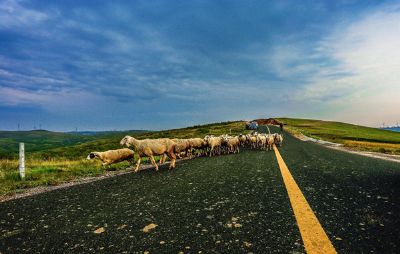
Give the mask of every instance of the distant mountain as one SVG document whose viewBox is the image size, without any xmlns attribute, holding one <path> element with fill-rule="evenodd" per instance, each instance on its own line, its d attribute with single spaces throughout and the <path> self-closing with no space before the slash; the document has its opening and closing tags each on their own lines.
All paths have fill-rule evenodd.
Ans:
<svg viewBox="0 0 400 254">
<path fill-rule="evenodd" d="M 72 134 L 76 134 L 89 136 L 96 135 L 108 135 L 112 134 L 129 133 L 137 133 L 152 132 L 148 130 L 124 130 L 118 131 L 114 130 L 116 131 L 75 131 L 67 132 L 65 133 Z"/>
<path fill-rule="evenodd" d="M 380 128 L 382 129 L 391 131 L 400 132 L 400 127 L 390 127 L 386 128 Z"/>
<path fill-rule="evenodd" d="M 63 147 L 67 147 L 80 144 L 98 140 L 101 139 L 106 139 L 113 138 L 118 139 L 126 135 L 138 134 L 148 132 L 143 130 L 115 131 L 103 131 L 97 132 L 93 131 L 73 132 L 55 132 L 44 130 L 33 130 L 29 131 L 0 131 L 0 159 L 5 158 L 12 158 L 17 156 L 20 142 L 24 142 L 26 151 L 32 152 L 41 151 Z"/>
</svg>

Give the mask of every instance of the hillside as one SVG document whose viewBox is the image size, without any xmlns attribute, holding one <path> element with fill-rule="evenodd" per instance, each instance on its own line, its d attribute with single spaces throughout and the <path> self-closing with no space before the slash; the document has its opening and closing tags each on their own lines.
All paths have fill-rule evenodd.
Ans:
<svg viewBox="0 0 400 254">
<path fill-rule="evenodd" d="M 126 135 L 132 135 L 139 138 L 159 138 L 163 137 L 178 138 L 203 137 L 208 134 L 213 134 L 218 135 L 226 133 L 238 134 L 245 131 L 244 121 L 236 121 L 234 122 L 228 122 L 199 125 L 178 129 L 159 131 L 143 131 L 139 130 L 123 131 L 101 132 L 90 132 L 89 136 L 87 132 L 79 133 L 72 133 L 52 132 L 43 130 L 27 131 L 0 131 L 0 158 L 5 159 L 16 159 L 18 155 L 18 142 L 24 142 L 27 155 L 31 158 L 48 160 L 60 158 L 69 159 L 79 159 L 84 157 L 89 151 L 99 151 L 120 148 L 119 141 Z"/>
<path fill-rule="evenodd" d="M 309 137 L 320 139 L 328 141 L 342 144 L 347 147 L 359 150 L 371 151 L 395 154 L 400 154 L 400 133 L 381 129 L 362 126 L 340 122 L 306 119 L 284 118 L 279 118 L 278 120 L 282 121 L 285 125 L 284 129 L 295 135 L 301 133 Z"/>
<path fill-rule="evenodd" d="M 238 134 L 248 132 L 243 121 L 235 121 L 194 126 L 185 128 L 153 132 L 133 131 L 129 131 L 106 133 L 91 135 L 82 135 L 74 133 L 58 133 L 43 131 L 19 132 L 1 132 L 0 147 L 3 154 L 0 158 L 0 196 L 9 193 L 21 191 L 26 188 L 47 185 L 56 185 L 63 182 L 68 182 L 81 177 L 96 176 L 105 174 L 110 170 L 123 170 L 129 167 L 129 162 L 123 162 L 114 164 L 110 167 L 102 167 L 100 160 L 94 160 L 90 161 L 86 160 L 87 154 L 92 151 L 101 151 L 120 148 L 119 142 L 126 135 L 131 135 L 141 139 L 146 138 L 158 138 L 163 137 L 178 138 L 203 137 L 208 134 L 220 135 L 226 133 Z M 26 176 L 25 180 L 21 180 L 18 173 L 18 142 L 24 141 L 26 145 Z M 147 163 L 147 158 L 144 158 L 143 163 Z"/>
<path fill-rule="evenodd" d="M 91 151 L 99 151 L 122 148 L 119 144 L 120 140 L 126 135 L 131 135 L 140 139 L 149 138 L 160 138 L 164 137 L 173 138 L 182 138 L 203 137 L 208 134 L 220 135 L 227 133 L 237 134 L 246 132 L 244 121 L 237 121 L 235 122 L 227 122 L 193 126 L 180 129 L 176 129 L 151 132 L 142 132 L 130 131 L 115 133 L 112 135 L 98 137 L 94 135 L 94 139 L 84 142 L 73 144 L 74 145 L 59 147 L 35 152 L 31 155 L 36 158 L 45 158 L 43 159 L 54 158 L 79 159 L 84 157 Z"/>
<path fill-rule="evenodd" d="M 203 137 L 208 134 L 220 135 L 227 133 L 234 135 L 250 132 L 245 127 L 245 121 L 234 121 L 193 126 L 185 128 L 151 132 L 135 131 L 112 132 L 83 134 L 75 133 L 59 133 L 44 131 L 16 132 L 0 132 L 0 195 L 16 192 L 30 187 L 48 185 L 56 185 L 63 182 L 68 182 L 81 177 L 104 175 L 110 170 L 124 170 L 130 165 L 126 161 L 104 168 L 98 160 L 90 161 L 85 159 L 89 152 L 120 148 L 119 142 L 124 135 L 131 135 L 140 139 L 165 137 L 180 138 Z M 391 153 L 400 153 L 400 133 L 343 123 L 304 119 L 282 118 L 278 119 L 286 124 L 284 129 L 295 135 L 302 133 L 307 136 L 343 144 L 348 147 L 355 149 Z M 18 174 L 18 142 L 26 142 L 26 179 L 22 181 Z M 145 164 L 147 159 L 143 159 Z"/>
<path fill-rule="evenodd" d="M 59 132 L 54 132 L 43 130 L 35 130 L 31 131 L 0 131 L 0 158 L 7 158 L 12 159 L 18 156 L 19 143 L 24 141 L 27 152 L 37 152 L 60 148 L 70 147 L 76 145 L 78 145 L 92 141 L 112 138 L 112 137 L 124 135 L 124 133 L 142 133 L 145 131 L 136 130 L 121 132 L 116 131 L 114 132 L 93 132 L 89 135 L 85 133 L 77 133 L 71 132 L 67 133 Z"/>
</svg>

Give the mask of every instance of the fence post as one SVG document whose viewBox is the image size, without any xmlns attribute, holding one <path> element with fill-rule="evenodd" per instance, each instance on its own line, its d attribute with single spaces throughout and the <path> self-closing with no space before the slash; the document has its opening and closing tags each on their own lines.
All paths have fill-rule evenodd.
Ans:
<svg viewBox="0 0 400 254">
<path fill-rule="evenodd" d="M 21 179 L 24 179 L 25 177 L 25 154 L 24 143 L 20 143 L 19 146 L 19 172 Z"/>
</svg>

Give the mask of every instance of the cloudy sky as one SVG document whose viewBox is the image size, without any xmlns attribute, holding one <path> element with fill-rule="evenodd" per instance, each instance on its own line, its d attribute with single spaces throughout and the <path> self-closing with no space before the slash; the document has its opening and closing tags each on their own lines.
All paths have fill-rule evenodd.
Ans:
<svg viewBox="0 0 400 254">
<path fill-rule="evenodd" d="M 98 1 L 59 1 L 1 0 L 0 6 L 0 130 L 16 130 L 19 122 L 22 130 L 40 126 L 45 129 L 65 131 L 75 130 L 146 129 L 164 129 L 218 121 L 281 116 L 336 120 L 371 126 L 400 123 L 400 1 L 246 1 L 202 1 L 114 1 L 102 4 Z"/>
</svg>

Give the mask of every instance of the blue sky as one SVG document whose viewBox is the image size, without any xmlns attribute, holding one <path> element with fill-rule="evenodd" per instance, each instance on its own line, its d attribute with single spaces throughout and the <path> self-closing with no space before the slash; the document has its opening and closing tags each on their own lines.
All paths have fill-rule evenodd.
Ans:
<svg viewBox="0 0 400 254">
<path fill-rule="evenodd" d="M 84 130 L 136 129 L 166 129 L 209 122 L 279 116 L 302 117 L 343 121 L 373 126 L 400 122 L 400 49 L 400 1 L 141 1 L 110 1 L 102 4 L 98 1 L 52 1 L 6 0 L 0 3 L 0 129 L 15 130 L 20 122 L 21 129 L 31 129 L 40 125 L 45 129 L 65 131 L 77 129 Z"/>
</svg>

